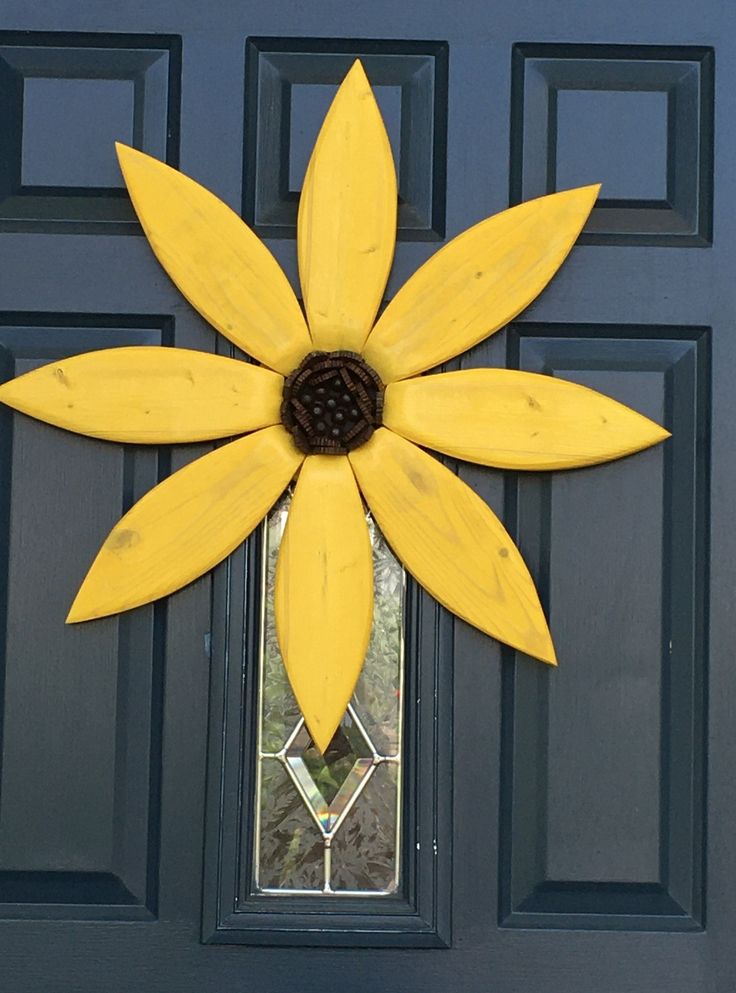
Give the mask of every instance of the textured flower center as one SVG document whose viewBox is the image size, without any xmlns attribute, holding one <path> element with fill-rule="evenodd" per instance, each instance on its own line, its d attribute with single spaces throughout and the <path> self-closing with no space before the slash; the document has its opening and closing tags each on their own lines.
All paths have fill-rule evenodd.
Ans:
<svg viewBox="0 0 736 993">
<path fill-rule="evenodd" d="M 298 448 L 308 454 L 345 454 L 366 442 L 380 424 L 383 404 L 383 384 L 374 370 L 369 367 L 357 353 L 346 351 L 322 352 L 316 351 L 309 354 L 285 381 L 281 413 L 283 423 L 293 436 Z"/>
</svg>

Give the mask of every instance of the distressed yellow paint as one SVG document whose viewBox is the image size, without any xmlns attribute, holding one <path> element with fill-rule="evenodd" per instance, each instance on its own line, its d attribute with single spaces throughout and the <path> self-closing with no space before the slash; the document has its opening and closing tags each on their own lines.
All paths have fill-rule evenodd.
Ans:
<svg viewBox="0 0 736 993">
<path fill-rule="evenodd" d="M 397 181 L 390 145 L 382 118 L 361 63 L 356 61 L 341 85 L 326 116 L 311 157 L 301 194 L 298 218 L 298 260 L 304 303 L 316 349 L 360 351 L 370 330 L 382 298 L 393 257 L 396 233 Z"/>
<path fill-rule="evenodd" d="M 537 297 L 568 255 L 594 204 L 600 186 L 595 185 L 557 193 L 520 204 L 483 221 L 459 235 L 428 260 L 397 293 L 369 335 L 363 355 L 386 383 L 405 378 L 435 367 L 457 355 L 508 323 Z"/>
<path fill-rule="evenodd" d="M 327 748 L 347 707 L 359 675 L 369 643 L 373 609 L 373 577 L 371 544 L 361 498 L 347 457 L 318 455 L 306 458 L 296 486 L 277 563 L 275 595 L 275 611 L 278 639 L 291 685 L 315 745 L 322 753 Z"/>
<path fill-rule="evenodd" d="M 291 371 L 311 348 L 309 333 L 297 300 L 285 275 L 267 248 L 239 217 L 213 194 L 185 175 L 145 154 L 117 142 L 118 158 L 132 202 L 151 246 L 159 261 L 181 292 L 206 320 L 248 354 L 271 368 L 283 373 Z"/>
<path fill-rule="evenodd" d="M 512 540 L 494 513 L 471 489 L 434 458 L 384 427 L 376 432 L 368 443 L 349 455 L 361 489 L 376 520 L 396 555 L 419 583 L 445 607 L 492 637 L 549 664 L 557 664 L 552 641 L 532 578 Z"/>
<path fill-rule="evenodd" d="M 206 573 L 237 547 L 257 525 L 285 489 L 303 458 L 282 426 L 272 426 L 228 444 L 192 462 L 151 490 L 117 523 L 100 550 L 70 610 L 67 621 L 71 623 L 109 615 L 164 597 Z"/>
<path fill-rule="evenodd" d="M 384 424 L 407 439 L 456 457 L 494 467 L 518 470 L 550 470 L 589 465 L 615 459 L 652 446 L 668 437 L 670 433 L 645 417 L 618 402 L 591 389 L 546 375 L 502 369 L 474 369 L 406 380 L 390 384 L 385 391 Z"/>
<path fill-rule="evenodd" d="M 283 376 L 270 370 L 213 354 L 178 348 L 144 346 L 106 349 L 61 359 L 29 372 L 0 386 L 0 401 L 24 413 L 64 429 L 94 437 L 121 442 L 160 444 L 197 441 L 227 437 L 279 423 Z"/>
</svg>

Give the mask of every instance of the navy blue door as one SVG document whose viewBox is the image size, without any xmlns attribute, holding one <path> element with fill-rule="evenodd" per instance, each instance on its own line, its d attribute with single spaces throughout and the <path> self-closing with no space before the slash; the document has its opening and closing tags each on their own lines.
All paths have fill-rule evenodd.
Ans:
<svg viewBox="0 0 736 993">
<path fill-rule="evenodd" d="M 505 518 L 538 582 L 561 662 L 557 672 L 513 655 L 409 590 L 403 835 L 399 892 L 386 897 L 263 897 L 251 887 L 255 681 L 261 589 L 255 544 L 166 602 L 93 624 L 64 627 L 66 609 L 97 548 L 126 506 L 207 447 L 153 450 L 91 441 L 0 410 L 0 986 L 10 993 L 146 993 L 462 991 L 476 993 L 730 993 L 736 981 L 736 800 L 732 789 L 736 692 L 729 621 L 736 582 L 732 490 L 735 482 L 733 378 L 736 371 L 736 225 L 732 94 L 736 85 L 736 13 L 718 0 L 673 4 L 571 0 L 342 3 L 46 0 L 6 0 L 0 20 L 0 356 L 3 379 L 62 356 L 113 345 L 160 344 L 227 351 L 160 270 L 136 221 L 114 158 L 113 141 L 126 141 L 182 169 L 239 211 L 266 241 L 296 286 L 295 219 L 304 166 L 330 96 L 355 57 L 364 60 L 400 164 L 399 240 L 388 296 L 446 240 L 487 215 L 546 192 L 601 181 L 602 196 L 567 263 L 532 308 L 461 361 L 556 374 L 610 394 L 669 427 L 667 444 L 611 465 L 541 477 L 451 465 Z"/>
</svg>

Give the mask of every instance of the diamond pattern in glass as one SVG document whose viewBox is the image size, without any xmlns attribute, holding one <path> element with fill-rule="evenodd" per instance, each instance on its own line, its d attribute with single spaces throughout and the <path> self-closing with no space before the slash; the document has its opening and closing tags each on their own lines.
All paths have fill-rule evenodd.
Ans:
<svg viewBox="0 0 736 993">
<path fill-rule="evenodd" d="M 324 755 L 319 754 L 303 721 L 300 721 L 286 748 L 285 754 L 287 767 L 304 798 L 324 832 L 329 835 L 336 830 L 345 813 L 363 787 L 375 764 L 373 749 L 363 733 L 350 708 Z"/>
</svg>

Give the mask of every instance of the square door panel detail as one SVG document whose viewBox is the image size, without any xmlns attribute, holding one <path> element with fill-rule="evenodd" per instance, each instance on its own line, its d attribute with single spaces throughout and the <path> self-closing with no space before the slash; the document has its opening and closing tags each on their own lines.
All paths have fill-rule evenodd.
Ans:
<svg viewBox="0 0 736 993">
<path fill-rule="evenodd" d="M 711 241 L 713 125 L 713 51 L 706 48 L 519 44 L 514 46 L 512 62 L 512 116 L 511 195 L 513 203 L 580 185 L 602 182 L 601 194 L 580 241 L 596 244 L 708 245 Z"/>
<path fill-rule="evenodd" d="M 114 155 L 114 141 L 123 141 L 175 165 L 178 159 L 178 124 L 180 68 L 180 40 L 173 36 L 6 33 L 0 33 L 0 123 L 4 137 L 0 153 L 0 230 L 123 233 L 140 231 Z"/>
<path fill-rule="evenodd" d="M 340 82 L 355 59 L 360 57 L 372 85 L 389 134 L 399 177 L 398 239 L 435 241 L 444 238 L 447 111 L 447 76 L 448 46 L 443 42 L 252 38 L 246 44 L 246 101 L 243 216 L 263 237 L 295 237 L 299 195 L 306 166 L 321 123 Z"/>
</svg>

